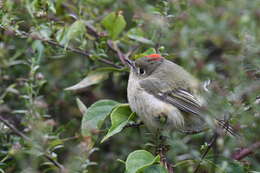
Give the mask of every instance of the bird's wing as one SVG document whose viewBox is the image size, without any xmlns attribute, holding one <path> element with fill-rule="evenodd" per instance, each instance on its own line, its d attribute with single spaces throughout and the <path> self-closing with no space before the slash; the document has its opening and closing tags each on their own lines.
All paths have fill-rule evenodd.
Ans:
<svg viewBox="0 0 260 173">
<path fill-rule="evenodd" d="M 185 112 L 192 113 L 198 115 L 202 115 L 202 107 L 201 107 L 199 102 L 195 97 L 195 96 L 188 92 L 188 91 L 181 88 L 177 88 L 179 89 L 174 89 L 168 92 L 164 93 L 162 99 L 163 99 L 167 102 L 168 102 L 172 104 L 179 109 Z"/>
<path fill-rule="evenodd" d="M 204 111 L 199 100 L 195 95 L 190 92 L 189 93 L 189 88 L 178 88 L 173 85 L 169 83 L 161 83 L 157 80 L 153 79 L 146 79 L 140 82 L 140 86 L 147 92 L 159 99 L 166 102 L 171 104 L 180 110 L 185 112 L 194 114 L 200 116 L 202 116 Z"/>
<path fill-rule="evenodd" d="M 205 116 L 203 116 L 203 108 L 198 100 L 199 100 L 195 95 L 190 92 L 189 93 L 189 88 L 176 88 L 174 84 L 167 83 L 159 83 L 158 80 L 152 79 L 146 79 L 140 82 L 140 86 L 147 92 L 164 102 L 171 104 L 183 112 L 184 124 L 183 128 L 178 130 L 187 133 L 197 133 L 202 131 L 206 129 Z"/>
</svg>

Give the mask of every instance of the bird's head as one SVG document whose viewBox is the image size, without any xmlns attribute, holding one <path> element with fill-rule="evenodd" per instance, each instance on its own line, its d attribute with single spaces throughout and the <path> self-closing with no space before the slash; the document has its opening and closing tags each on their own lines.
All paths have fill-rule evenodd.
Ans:
<svg viewBox="0 0 260 173">
<path fill-rule="evenodd" d="M 151 54 L 146 56 L 145 56 L 134 61 L 132 61 L 128 60 L 127 62 L 131 68 L 131 72 L 133 73 L 137 76 L 141 78 L 146 77 L 150 75 L 161 65 L 164 60 L 164 58 L 159 54 Z"/>
</svg>

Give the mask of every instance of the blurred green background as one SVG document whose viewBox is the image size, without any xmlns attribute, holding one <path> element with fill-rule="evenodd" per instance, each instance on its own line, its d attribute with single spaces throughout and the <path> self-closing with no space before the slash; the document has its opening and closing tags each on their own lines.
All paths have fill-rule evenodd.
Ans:
<svg viewBox="0 0 260 173">
<path fill-rule="evenodd" d="M 208 162 L 204 163 L 200 172 L 223 172 L 234 173 L 260 171 L 260 146 L 256 147 L 253 153 L 238 162 L 233 159 L 232 155 L 241 149 L 260 142 L 260 80 L 260 0 L 246 0 L 152 0 L 34 0 L 1 0 L 0 5 L 1 11 L 0 52 L 0 172 L 22 172 L 26 173 L 43 172 L 58 172 L 60 167 L 64 167 L 64 172 L 76 172 L 105 173 L 124 172 L 125 168 L 124 164 L 117 159 L 125 160 L 130 152 L 139 149 L 145 149 L 154 152 L 148 145 L 151 139 L 149 133 L 144 127 L 138 128 L 127 128 L 104 143 L 99 143 L 110 125 L 109 121 L 105 122 L 94 148 L 89 147 L 89 139 L 81 135 L 81 126 L 82 114 L 78 108 L 76 98 L 80 99 L 88 107 L 96 101 L 103 99 L 111 99 L 121 103 L 127 103 L 126 90 L 128 75 L 127 68 L 120 71 L 114 69 L 106 76 L 89 87 L 72 92 L 63 90 L 77 83 L 97 69 L 103 67 L 112 67 L 107 63 L 102 63 L 103 58 L 118 67 L 124 66 L 119 59 L 118 53 L 109 46 L 108 41 L 113 40 L 118 46 L 122 53 L 130 53 L 130 58 L 137 56 L 150 48 L 154 48 L 158 53 L 182 66 L 202 81 L 211 80 L 210 89 L 212 93 L 205 96 L 214 115 L 231 117 L 230 122 L 243 138 L 239 140 L 228 136 L 219 137 L 207 157 Z M 194 164 L 185 160 L 198 160 L 213 132 L 207 132 L 195 135 L 185 135 L 175 132 L 167 139 L 171 149 L 168 153 L 168 160 L 175 164 L 174 172 L 193 172 Z M 27 135 L 29 139 L 25 139 L 6 126 L 3 122 L 9 122 L 19 131 Z"/>
</svg>

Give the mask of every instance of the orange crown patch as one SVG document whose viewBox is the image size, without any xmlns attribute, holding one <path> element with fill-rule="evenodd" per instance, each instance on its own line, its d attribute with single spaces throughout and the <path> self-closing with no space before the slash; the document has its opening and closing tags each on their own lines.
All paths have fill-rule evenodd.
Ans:
<svg viewBox="0 0 260 173">
<path fill-rule="evenodd" d="M 148 60 L 152 61 L 156 61 L 161 59 L 163 57 L 159 54 L 151 54 L 144 57 L 151 58 Z"/>
</svg>

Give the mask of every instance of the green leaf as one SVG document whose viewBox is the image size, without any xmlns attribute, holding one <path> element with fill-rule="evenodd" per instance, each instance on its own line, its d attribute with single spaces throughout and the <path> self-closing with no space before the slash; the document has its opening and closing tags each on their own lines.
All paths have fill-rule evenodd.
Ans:
<svg viewBox="0 0 260 173">
<path fill-rule="evenodd" d="M 215 171 L 217 173 L 227 173 L 225 170 L 220 168 L 219 165 L 215 164 L 213 161 L 206 159 L 205 159 L 201 162 L 202 168 L 207 169 L 210 171 L 213 167 Z M 236 172 L 239 173 L 241 172 Z"/>
<path fill-rule="evenodd" d="M 159 164 L 155 164 L 157 165 L 152 165 L 144 169 L 143 173 L 168 173 L 166 169 L 166 168 Z"/>
<path fill-rule="evenodd" d="M 50 10 L 54 13 L 56 13 L 56 10 L 54 2 L 51 0 L 49 0 L 45 3 L 47 3 Z"/>
<path fill-rule="evenodd" d="M 123 72 L 128 70 L 128 68 L 122 68 L 108 67 L 101 67 L 103 68 L 99 68 L 94 71 L 95 72 Z"/>
<path fill-rule="evenodd" d="M 90 74 L 85 78 L 78 83 L 72 86 L 65 89 L 65 90 L 76 91 L 81 90 L 98 83 L 104 80 L 108 77 L 108 73 L 104 71 L 99 71 L 101 72 L 94 72 Z"/>
<path fill-rule="evenodd" d="M 128 34 L 128 37 L 133 40 L 137 41 L 141 43 L 146 44 L 153 46 L 154 44 L 154 42 L 153 41 L 143 37 L 135 35 Z"/>
<path fill-rule="evenodd" d="M 74 22 L 70 27 L 67 34 L 67 37 L 70 39 L 74 38 L 82 34 L 83 33 L 87 32 L 86 31 L 85 25 L 83 20 L 78 20 Z"/>
<path fill-rule="evenodd" d="M 133 59 L 137 59 L 151 54 L 155 54 L 156 52 L 156 50 L 154 48 L 150 48 L 148 49 L 144 52 L 140 54 L 135 55 L 133 58 Z"/>
<path fill-rule="evenodd" d="M 224 170 L 225 170 L 225 173 L 232 173 L 234 172 L 239 173 L 243 173 L 245 172 L 243 164 L 242 164 L 238 161 L 229 159 L 225 159 L 225 158 L 220 161 L 222 162 L 217 164 L 219 165 L 215 166 L 219 168 L 217 169 Z M 207 160 L 207 162 L 210 162 L 215 165 L 213 162 L 214 161 Z"/>
<path fill-rule="evenodd" d="M 119 34 L 123 31 L 126 25 L 125 19 L 124 18 L 119 11 L 118 13 L 113 12 L 111 13 L 104 18 L 101 23 L 105 27 L 108 32 L 110 37 L 114 40 L 118 38 Z"/>
<path fill-rule="evenodd" d="M 78 20 L 74 22 L 67 30 L 65 28 L 63 31 L 59 32 L 59 39 L 60 44 L 65 45 L 65 49 L 67 47 L 70 41 L 70 40 L 75 39 L 83 35 L 84 33 L 85 35 L 86 30 L 85 25 L 83 20 Z M 65 34 L 62 32 L 66 31 L 66 33 Z M 60 37 L 63 36 L 62 38 Z"/>
<path fill-rule="evenodd" d="M 156 53 L 156 50 L 154 48 L 150 48 L 148 49 L 144 52 L 142 54 L 146 56 L 152 54 Z"/>
<path fill-rule="evenodd" d="M 60 27 L 56 33 L 55 35 L 57 35 L 55 37 L 58 43 L 62 45 L 64 45 L 67 41 L 65 37 L 66 34 L 68 30 L 68 27 Z"/>
<path fill-rule="evenodd" d="M 181 166 L 192 165 L 196 163 L 197 161 L 196 160 L 188 159 L 187 160 L 183 160 L 176 163 L 173 167 L 177 167 Z"/>
<path fill-rule="evenodd" d="M 38 32 L 37 36 L 39 34 L 40 37 L 46 39 L 50 40 L 51 39 L 52 31 L 51 29 L 48 25 L 42 24 L 39 26 Z"/>
<path fill-rule="evenodd" d="M 44 44 L 43 46 L 42 41 L 38 40 L 35 40 L 32 45 L 32 49 L 37 53 L 39 60 L 41 58 L 44 52 Z"/>
<path fill-rule="evenodd" d="M 102 67 L 104 68 L 100 68 L 93 71 L 86 77 L 78 83 L 70 87 L 66 88 L 65 89 L 65 90 L 76 91 L 81 90 L 93 85 L 97 84 L 102 81 L 108 78 L 109 72 L 119 72 L 126 71 L 126 69 L 119 69 L 111 67 Z"/>
<path fill-rule="evenodd" d="M 111 119 L 111 123 L 112 125 L 109 130 L 108 132 L 102 140 L 101 143 L 102 143 L 109 138 L 114 135 L 122 131 L 123 129 L 134 116 L 135 118 L 135 113 L 132 112 L 129 106 L 129 104 L 120 104 L 112 111 L 110 115 Z"/>
<path fill-rule="evenodd" d="M 144 150 L 136 150 L 128 155 L 128 157 L 126 161 L 126 173 L 136 173 L 143 170 L 156 163 L 159 162 L 160 158 L 159 155 L 155 157 L 149 152 Z"/>
<path fill-rule="evenodd" d="M 87 111 L 87 108 L 82 101 L 78 98 L 76 98 L 76 101 L 79 109 L 83 116 Z"/>
<path fill-rule="evenodd" d="M 88 137 L 86 136 L 91 136 L 97 133 L 101 127 L 105 119 L 110 113 L 114 107 L 118 104 L 118 102 L 111 100 L 100 100 L 91 105 L 87 110 L 83 117 L 81 125 L 81 132 L 83 136 Z"/>
<path fill-rule="evenodd" d="M 56 139 L 51 141 L 50 141 L 48 146 L 48 150 L 53 151 L 60 148 L 64 148 L 63 141 L 60 139 Z"/>
<path fill-rule="evenodd" d="M 133 28 L 128 31 L 127 33 L 127 37 L 135 41 L 145 44 L 152 45 L 153 47 L 154 43 L 153 41 L 146 38 L 145 36 L 146 34 L 141 30 L 143 29 L 136 27 L 138 28 Z"/>
<path fill-rule="evenodd" d="M 206 159 L 205 159 L 200 162 L 200 170 L 206 170 L 204 171 L 209 172 L 213 169 L 214 169 L 216 173 L 226 173 L 224 169 L 223 169 L 218 165 L 213 162 L 213 161 Z M 189 159 L 191 160 L 186 160 L 180 161 L 173 166 L 176 167 L 177 167 L 181 169 L 185 169 L 184 170 L 193 165 L 193 166 L 197 166 L 198 163 L 199 165 L 199 160 L 195 160 Z"/>
<path fill-rule="evenodd" d="M 39 149 L 35 147 L 31 147 L 33 148 L 24 151 L 24 153 L 25 153 L 35 156 L 39 157 L 44 155 L 44 152 L 43 152 Z"/>
</svg>

